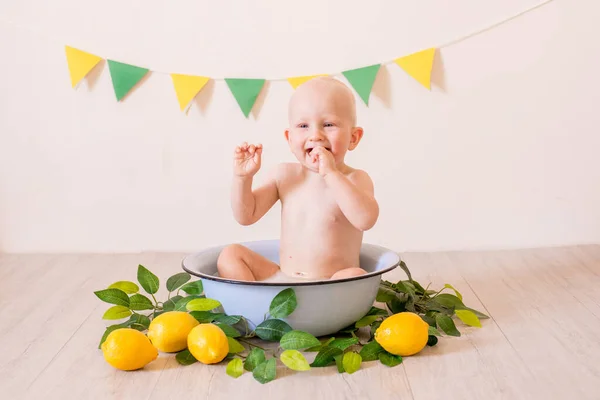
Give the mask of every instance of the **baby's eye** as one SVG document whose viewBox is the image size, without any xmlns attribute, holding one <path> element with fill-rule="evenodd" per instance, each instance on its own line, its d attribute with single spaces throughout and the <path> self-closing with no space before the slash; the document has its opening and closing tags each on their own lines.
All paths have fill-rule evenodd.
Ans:
<svg viewBox="0 0 600 400">
<path fill-rule="evenodd" d="M 299 123 L 297 127 L 303 129 L 304 129 L 308 128 L 308 124 L 304 123 L 301 123 L 300 125 Z"/>
<path fill-rule="evenodd" d="M 324 127 L 331 127 L 335 126 L 335 124 L 331 122 L 326 122 L 324 125 Z"/>
</svg>

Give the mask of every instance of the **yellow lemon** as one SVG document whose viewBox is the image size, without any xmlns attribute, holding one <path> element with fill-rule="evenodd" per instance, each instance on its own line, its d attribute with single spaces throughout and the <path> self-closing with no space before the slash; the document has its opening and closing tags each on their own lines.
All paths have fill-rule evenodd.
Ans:
<svg viewBox="0 0 600 400">
<path fill-rule="evenodd" d="M 420 316 L 411 312 L 402 312 L 392 315 L 383 321 L 375 333 L 375 339 L 385 350 L 394 355 L 407 356 L 413 355 L 419 352 L 426 346 L 428 339 L 428 324 L 422 320 Z"/>
<path fill-rule="evenodd" d="M 101 347 L 105 359 L 109 364 L 115 368 L 128 371 L 142 368 L 149 363 L 155 360 L 158 356 L 158 351 L 151 343 L 149 339 L 142 332 L 129 328 L 121 328 L 113 331 L 109 334 Z"/>
<path fill-rule="evenodd" d="M 188 336 L 187 342 L 190 353 L 200 362 L 206 364 L 214 364 L 223 360 L 229 351 L 229 344 L 225 334 L 218 326 L 208 323 L 206 324 L 200 324 L 191 330 Z"/>
<path fill-rule="evenodd" d="M 170 311 L 162 314 L 153 319 L 149 326 L 148 333 L 148 337 L 154 346 L 159 350 L 163 352 L 177 352 L 187 348 L 187 338 L 190 331 L 200 323 L 196 319 L 186 312 L 178 311 Z"/>
</svg>

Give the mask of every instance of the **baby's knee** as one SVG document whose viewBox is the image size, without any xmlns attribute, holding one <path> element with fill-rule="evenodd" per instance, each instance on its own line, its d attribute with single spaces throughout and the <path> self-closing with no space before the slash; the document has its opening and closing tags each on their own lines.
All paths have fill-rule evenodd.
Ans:
<svg viewBox="0 0 600 400">
<path fill-rule="evenodd" d="M 367 273 L 366 271 L 361 268 L 349 268 L 338 271 L 330 278 L 333 279 L 342 279 L 354 277 L 363 275 Z"/>
<path fill-rule="evenodd" d="M 241 258 L 244 250 L 243 246 L 239 244 L 232 244 L 223 248 L 220 253 L 218 259 L 217 264 L 219 265 L 225 262 L 225 263 L 233 259 L 237 259 Z"/>
</svg>

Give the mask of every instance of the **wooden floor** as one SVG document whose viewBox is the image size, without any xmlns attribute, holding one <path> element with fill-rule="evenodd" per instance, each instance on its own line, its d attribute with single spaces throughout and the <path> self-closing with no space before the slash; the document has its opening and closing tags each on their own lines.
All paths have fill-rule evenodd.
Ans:
<svg viewBox="0 0 600 400">
<path fill-rule="evenodd" d="M 407 357 L 399 367 L 387 368 L 376 362 L 366 363 L 357 373 L 340 375 L 334 366 L 296 374 L 280 366 L 276 381 L 261 386 L 248 372 L 236 380 L 226 376 L 224 365 L 208 366 L 199 364 L 183 367 L 170 355 L 162 354 L 142 371 L 119 372 L 106 364 L 97 346 L 106 324 L 101 318 L 108 305 L 99 301 L 92 292 L 119 280 L 135 280 L 137 264 L 143 264 L 163 279 L 180 270 L 181 254 L 81 255 L 0 255 L 0 398 L 5 399 L 235 399 L 251 398 L 272 399 L 431 399 L 600 399 L 600 246 L 573 247 L 499 252 L 411 254 L 402 255 L 417 280 L 435 288 L 449 282 L 462 292 L 466 304 L 491 316 L 480 329 L 458 326 L 464 334 L 459 338 L 443 337 L 437 346 L 426 349 L 417 356 Z M 402 271 L 398 269 L 383 277 L 390 280 L 405 279 Z"/>
</svg>

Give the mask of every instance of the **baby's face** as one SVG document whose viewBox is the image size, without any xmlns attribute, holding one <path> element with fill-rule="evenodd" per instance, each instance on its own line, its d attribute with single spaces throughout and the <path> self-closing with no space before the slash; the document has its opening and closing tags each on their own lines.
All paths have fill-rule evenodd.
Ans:
<svg viewBox="0 0 600 400">
<path fill-rule="evenodd" d="M 301 164 L 314 171 L 318 171 L 318 161 L 314 162 L 310 156 L 312 149 L 320 145 L 333 154 L 336 165 L 343 164 L 346 152 L 355 148 L 362 133 L 361 129 L 355 127 L 355 107 L 353 94 L 343 84 L 329 80 L 316 80 L 310 81 L 298 88 L 290 103 L 289 114 L 289 129 L 285 132 L 291 150 Z"/>
</svg>

